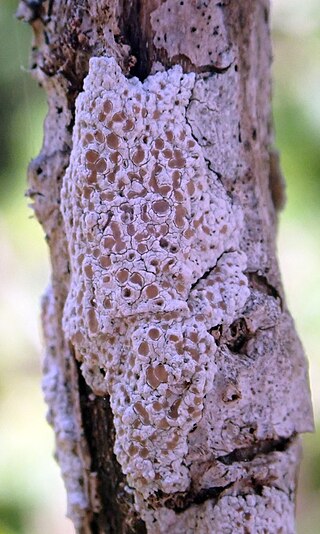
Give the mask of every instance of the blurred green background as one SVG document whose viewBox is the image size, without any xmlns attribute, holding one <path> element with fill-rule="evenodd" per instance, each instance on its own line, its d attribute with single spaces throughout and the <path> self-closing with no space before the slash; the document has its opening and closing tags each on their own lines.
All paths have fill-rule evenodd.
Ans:
<svg viewBox="0 0 320 534">
<path fill-rule="evenodd" d="M 1 249 L 0 278 L 0 444 L 0 534 L 72 534 L 74 530 L 69 520 L 65 519 L 65 495 L 58 468 L 52 457 L 54 435 L 45 421 L 45 407 L 40 389 L 41 371 L 41 334 L 39 326 L 39 301 L 49 278 L 47 251 L 41 229 L 33 217 L 25 197 L 27 164 L 41 149 L 42 125 L 46 110 L 45 96 L 27 72 L 31 35 L 31 28 L 15 20 L 16 0 L 0 0 L 0 245 Z M 320 377 L 320 357 L 317 349 L 320 339 L 319 303 L 320 299 L 320 17 L 319 0 L 274 0 L 272 13 L 274 56 L 274 115 L 276 127 L 276 142 L 281 154 L 282 168 L 286 177 L 288 201 L 280 220 L 278 247 L 284 282 L 290 307 L 309 359 L 313 399 L 316 421 L 320 419 Z M 300 534 L 320 534 L 320 433 L 305 437 L 298 501 L 298 526 Z"/>
</svg>

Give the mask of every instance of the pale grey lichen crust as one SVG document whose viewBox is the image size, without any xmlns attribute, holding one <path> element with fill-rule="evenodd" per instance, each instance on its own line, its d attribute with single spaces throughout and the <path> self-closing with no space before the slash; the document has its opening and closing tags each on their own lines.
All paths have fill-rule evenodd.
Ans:
<svg viewBox="0 0 320 534">
<path fill-rule="evenodd" d="M 156 534 L 202 534 L 295 534 L 294 515 L 294 502 L 290 500 L 284 492 L 273 487 L 263 487 L 262 495 L 248 494 L 233 496 L 222 496 L 217 503 L 208 500 L 200 505 L 193 505 L 180 515 L 164 507 L 156 511 L 144 512 L 144 519 L 150 532 Z"/>
<path fill-rule="evenodd" d="M 84 90 L 77 99 L 71 159 L 63 181 L 61 206 L 70 250 L 71 285 L 64 312 L 64 330 L 79 354 L 85 379 L 96 395 L 110 395 L 116 433 L 115 453 L 130 484 L 146 499 L 160 490 L 166 493 L 186 490 L 191 483 L 187 460 L 188 435 L 201 419 L 205 395 L 214 388 L 216 343 L 209 330 L 220 324 L 230 325 L 244 307 L 249 295 L 245 255 L 238 251 L 243 222 L 241 210 L 226 193 L 215 173 L 208 168 L 200 148 L 193 136 L 185 115 L 195 81 L 195 74 L 183 74 L 180 66 L 149 76 L 142 84 L 137 78 L 127 79 L 112 58 L 91 58 L 89 73 L 84 82 Z"/>
</svg>

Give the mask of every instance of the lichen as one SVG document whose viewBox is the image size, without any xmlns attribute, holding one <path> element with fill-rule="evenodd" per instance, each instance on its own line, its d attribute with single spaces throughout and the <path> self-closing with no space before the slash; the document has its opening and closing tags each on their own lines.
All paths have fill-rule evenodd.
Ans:
<svg viewBox="0 0 320 534">
<path fill-rule="evenodd" d="M 150 76 L 142 84 L 137 78 L 127 79 L 112 58 L 92 58 L 82 94 L 77 99 L 71 159 L 63 181 L 61 206 L 70 250 L 71 284 L 64 312 L 64 328 L 66 336 L 75 345 L 85 380 L 96 395 L 110 395 L 116 432 L 115 453 L 130 484 L 146 499 L 160 489 L 166 493 L 186 490 L 190 484 L 190 473 L 187 461 L 188 436 L 201 419 L 206 394 L 214 388 L 216 342 L 209 330 L 220 324 L 230 325 L 244 306 L 249 295 L 248 283 L 245 275 L 246 257 L 239 250 L 243 221 L 241 209 L 226 192 L 214 172 L 210 170 L 188 124 L 185 114 L 195 82 L 195 74 L 184 74 L 179 66 Z"/>
</svg>

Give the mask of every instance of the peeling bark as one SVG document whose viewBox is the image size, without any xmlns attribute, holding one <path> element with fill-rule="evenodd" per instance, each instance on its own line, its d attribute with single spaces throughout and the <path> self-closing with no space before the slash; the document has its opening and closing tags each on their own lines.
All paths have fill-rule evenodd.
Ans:
<svg viewBox="0 0 320 534">
<path fill-rule="evenodd" d="M 67 489 L 69 515 L 80 533 L 231 533 L 294 532 L 294 513 L 297 471 L 300 457 L 299 433 L 312 430 L 312 414 L 305 358 L 285 302 L 275 251 L 277 211 L 283 204 L 284 192 L 273 141 L 270 107 L 270 69 L 269 8 L 268 1 L 242 2 L 101 0 L 95 2 L 55 0 L 36 4 L 21 0 L 17 15 L 33 25 L 34 39 L 31 70 L 47 92 L 49 106 L 41 154 L 29 166 L 29 194 L 50 248 L 53 280 L 43 300 L 43 322 L 47 349 L 44 373 L 44 390 L 56 436 L 56 454 Z"/>
</svg>

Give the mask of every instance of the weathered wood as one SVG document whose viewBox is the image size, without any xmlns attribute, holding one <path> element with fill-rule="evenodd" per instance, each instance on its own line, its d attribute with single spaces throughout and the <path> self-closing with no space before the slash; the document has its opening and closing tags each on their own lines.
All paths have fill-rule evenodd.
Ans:
<svg viewBox="0 0 320 534">
<path fill-rule="evenodd" d="M 125 0 L 69 1 L 55 0 L 32 9 L 25 0 L 19 3 L 18 15 L 31 23 L 35 32 L 31 70 L 47 91 L 49 108 L 41 153 L 29 167 L 29 192 L 36 214 L 45 231 L 52 260 L 52 284 L 44 298 L 43 319 L 47 349 L 44 383 L 50 421 L 56 433 L 57 455 L 68 493 L 68 513 L 80 533 L 161 533 L 294 532 L 294 499 L 300 454 L 299 433 L 312 430 L 312 415 L 304 355 L 285 303 L 275 252 L 276 210 L 283 202 L 281 176 L 275 163 L 270 105 L 270 69 L 269 6 L 267 1 L 219 2 L 200 0 Z M 128 268 L 128 242 L 135 255 L 134 279 L 125 289 L 117 273 Z M 118 208 L 125 201 L 136 218 L 137 229 L 129 227 Z M 135 293 L 137 280 L 143 280 L 134 301 L 126 300 Z M 148 257 L 148 246 L 160 268 Z M 171 268 L 165 272 L 165 263 L 171 259 Z"/>
</svg>

